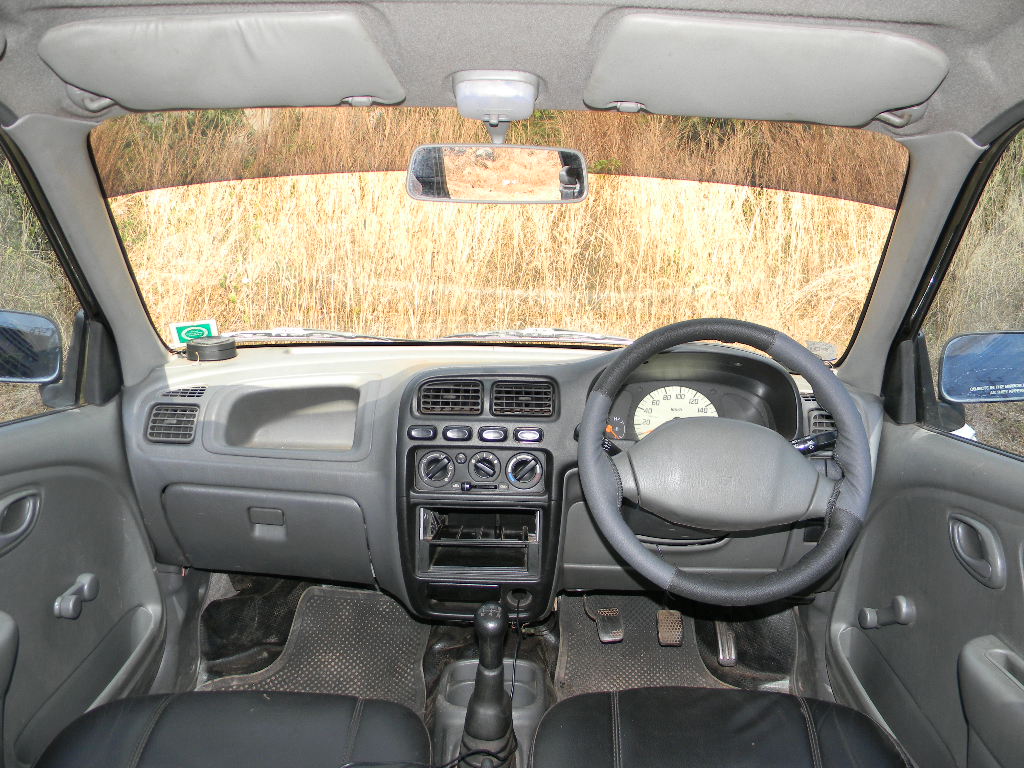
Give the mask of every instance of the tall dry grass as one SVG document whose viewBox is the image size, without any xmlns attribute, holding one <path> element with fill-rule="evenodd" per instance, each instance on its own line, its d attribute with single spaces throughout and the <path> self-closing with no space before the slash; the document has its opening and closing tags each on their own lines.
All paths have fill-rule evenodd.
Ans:
<svg viewBox="0 0 1024 768">
<path fill-rule="evenodd" d="M 62 331 L 65 349 L 69 344 L 74 315 L 79 308 L 78 302 L 19 182 L 6 159 L 0 157 L 0 309 L 26 312 L 44 315 L 56 321 Z M 38 386 L 26 384 L 0 384 L 0 423 L 32 415 L 46 410 L 41 400 Z"/>
<path fill-rule="evenodd" d="M 941 353 L 946 342 L 955 335 L 989 331 L 1024 330 L 1024 150 L 1024 133 L 1011 142 L 998 164 L 984 191 L 965 231 L 946 276 L 936 295 L 922 328 L 932 363 L 933 382 L 936 386 Z M 966 405 L 966 419 L 983 442 L 1014 453 L 1024 453 L 1024 406 L 1020 403 Z"/>
<path fill-rule="evenodd" d="M 224 331 L 290 325 L 422 338 L 457 332 L 530 326 L 557 326 L 633 337 L 665 323 L 700 316 L 735 316 L 781 328 L 800 338 L 847 343 L 888 233 L 895 203 L 907 168 L 904 148 L 876 134 L 839 128 L 600 113 L 543 113 L 513 127 L 510 142 L 579 147 L 595 170 L 588 202 L 562 206 L 455 205 L 412 201 L 405 193 L 402 172 L 413 147 L 423 142 L 486 141 L 483 129 L 449 109 L 321 109 L 175 113 L 121 117 L 94 130 L 92 147 L 125 245 L 152 314 L 163 332 L 170 321 L 215 317 Z"/>
</svg>

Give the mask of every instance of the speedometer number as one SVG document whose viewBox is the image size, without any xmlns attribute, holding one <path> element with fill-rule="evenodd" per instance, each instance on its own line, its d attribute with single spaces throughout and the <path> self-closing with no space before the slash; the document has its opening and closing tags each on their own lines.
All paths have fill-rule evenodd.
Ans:
<svg viewBox="0 0 1024 768">
<path fill-rule="evenodd" d="M 651 392 L 640 401 L 634 413 L 633 426 L 638 440 L 662 424 L 676 418 L 703 417 L 718 417 L 717 410 L 707 397 L 694 389 L 676 385 L 659 388 Z"/>
</svg>

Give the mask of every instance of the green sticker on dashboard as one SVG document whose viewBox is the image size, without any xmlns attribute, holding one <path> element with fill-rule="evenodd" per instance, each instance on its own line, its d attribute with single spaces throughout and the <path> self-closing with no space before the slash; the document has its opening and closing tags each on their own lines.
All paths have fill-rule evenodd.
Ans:
<svg viewBox="0 0 1024 768">
<path fill-rule="evenodd" d="M 218 335 L 217 325 L 215 320 L 204 320 L 202 321 L 170 323 L 171 334 L 175 344 L 184 345 L 190 341 L 195 339 Z"/>
</svg>

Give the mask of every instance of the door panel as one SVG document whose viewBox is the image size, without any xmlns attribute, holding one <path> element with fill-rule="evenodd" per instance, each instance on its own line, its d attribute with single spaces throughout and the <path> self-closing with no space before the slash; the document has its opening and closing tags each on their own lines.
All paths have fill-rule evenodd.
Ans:
<svg viewBox="0 0 1024 768">
<path fill-rule="evenodd" d="M 1024 536 L 1024 462 L 918 426 L 887 423 L 883 431 L 870 519 L 844 571 L 833 612 L 829 646 L 831 683 L 842 698 L 874 706 L 921 765 L 999 766 L 976 759 L 968 763 L 969 716 L 986 711 L 988 697 L 1001 688 L 977 686 L 974 706 L 965 709 L 959 671 L 962 651 L 975 639 L 990 636 L 1011 654 L 1024 652 L 1024 593 L 1020 554 Z M 908 597 L 917 612 L 912 624 L 863 629 L 858 620 L 859 609 L 887 607 L 895 596 Z M 892 695 L 900 689 L 908 696 Z M 1024 720 L 1016 728 L 1024 733 Z"/>
<path fill-rule="evenodd" d="M 146 683 L 160 649 L 163 617 L 152 561 L 141 529 L 125 461 L 118 399 L 104 406 L 86 406 L 0 427 L 0 508 L 8 511 L 0 521 L 0 531 L 18 535 L 0 550 L 0 617 L 7 617 L 16 637 L 13 671 L 3 706 L 4 767 L 17 768 L 30 765 L 61 728 L 95 703 L 126 693 Z M 80 602 L 78 618 L 61 618 L 55 614 L 55 603 L 84 574 L 95 574 L 98 587 L 93 598 Z M 3 656 L 12 643 L 0 649 L 0 694 L 3 689 Z M 65 604 L 65 616 L 76 613 Z"/>
</svg>

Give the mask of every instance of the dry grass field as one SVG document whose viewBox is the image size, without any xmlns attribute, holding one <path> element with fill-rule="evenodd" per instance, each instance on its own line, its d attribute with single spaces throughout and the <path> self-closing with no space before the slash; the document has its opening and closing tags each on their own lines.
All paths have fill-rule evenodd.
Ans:
<svg viewBox="0 0 1024 768">
<path fill-rule="evenodd" d="M 106 123 L 92 134 L 94 154 L 138 281 L 162 333 L 171 321 L 216 317 L 222 330 L 298 326 L 423 338 L 458 332 L 530 326 L 554 326 L 634 337 L 660 325 L 693 316 L 736 316 L 779 327 L 802 339 L 827 340 L 843 348 L 851 333 L 885 241 L 906 167 L 906 150 L 880 135 L 846 129 L 596 113 L 542 113 L 514 129 L 510 141 L 581 149 L 595 172 L 587 202 L 562 206 L 457 205 L 413 201 L 405 195 L 403 170 L 413 147 L 420 143 L 487 140 L 482 128 L 447 110 L 399 109 L 262 110 L 125 117 Z"/>
</svg>

